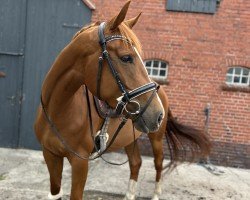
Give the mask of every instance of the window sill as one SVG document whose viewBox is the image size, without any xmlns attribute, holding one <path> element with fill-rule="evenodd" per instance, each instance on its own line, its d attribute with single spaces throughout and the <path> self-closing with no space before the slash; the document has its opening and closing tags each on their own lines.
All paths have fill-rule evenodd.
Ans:
<svg viewBox="0 0 250 200">
<path fill-rule="evenodd" d="M 248 86 L 243 86 L 233 85 L 223 84 L 221 87 L 222 90 L 225 91 L 240 92 L 250 93 L 250 87 Z"/>
<path fill-rule="evenodd" d="M 149 77 L 157 83 L 161 85 L 169 85 L 169 82 L 165 79 L 167 78 L 161 78 Z"/>
</svg>

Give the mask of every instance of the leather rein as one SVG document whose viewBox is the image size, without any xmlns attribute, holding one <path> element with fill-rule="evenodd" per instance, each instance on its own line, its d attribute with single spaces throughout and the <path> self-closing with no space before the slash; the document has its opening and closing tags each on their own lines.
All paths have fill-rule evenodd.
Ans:
<svg viewBox="0 0 250 200">
<path fill-rule="evenodd" d="M 103 65 L 103 61 L 106 60 L 108 64 L 110 70 L 122 94 L 122 96 L 116 99 L 118 102 L 115 111 L 117 116 L 121 116 L 122 121 L 116 130 L 108 145 L 100 151 L 99 150 L 95 142 L 95 139 L 93 125 L 91 112 L 91 108 L 88 89 L 85 84 L 86 101 L 87 99 L 88 116 L 90 125 L 90 130 L 94 145 L 94 148 L 97 153 L 97 155 L 90 154 L 90 155 L 86 157 L 81 155 L 73 150 L 66 142 L 53 122 L 48 113 L 42 98 L 42 93 L 40 99 L 43 112 L 46 120 L 49 124 L 52 131 L 59 140 L 63 145 L 67 151 L 71 153 L 81 159 L 88 160 L 93 160 L 100 157 L 105 161 L 111 164 L 116 165 L 121 165 L 127 162 L 127 161 L 119 164 L 106 161 L 102 156 L 109 148 L 112 145 L 120 131 L 126 123 L 130 117 L 134 122 L 144 113 L 152 101 L 157 92 L 159 87 L 156 83 L 152 82 L 139 87 L 131 91 L 127 91 L 127 90 L 121 80 L 117 71 L 114 67 L 112 63 L 111 59 L 107 50 L 107 43 L 116 40 L 123 40 L 129 43 L 133 47 L 127 38 L 121 35 L 114 35 L 105 37 L 104 33 L 105 25 L 105 21 L 99 25 L 98 30 L 99 40 L 102 50 L 102 54 L 99 58 L 99 66 L 97 78 L 97 95 L 100 100 L 100 88 L 102 71 Z M 145 106 L 141 108 L 140 104 L 136 101 L 134 99 L 139 96 L 144 94 L 151 91 L 153 91 L 147 102 Z M 138 105 L 138 109 L 134 112 L 130 112 L 126 107 L 130 103 L 135 103 Z M 107 130 L 108 123 L 104 123 L 110 120 L 109 111 L 106 114 L 105 120 L 101 131 Z M 134 139 L 135 141 L 135 134 Z"/>
</svg>

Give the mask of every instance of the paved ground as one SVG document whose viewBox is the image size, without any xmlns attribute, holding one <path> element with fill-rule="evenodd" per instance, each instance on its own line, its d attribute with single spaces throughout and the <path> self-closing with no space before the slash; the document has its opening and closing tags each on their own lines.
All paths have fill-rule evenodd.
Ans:
<svg viewBox="0 0 250 200">
<path fill-rule="evenodd" d="M 177 200 L 223 200 L 227 199 L 240 200 L 250 200 L 250 170 L 216 167 L 217 176 L 211 173 L 203 167 L 195 164 L 189 165 L 184 164 L 178 167 L 175 171 L 170 174 L 165 175 L 163 182 L 163 193 L 160 199 Z M 42 157 L 42 153 L 39 151 L 4 149 L 0 147 L 0 200 L 31 200 L 35 199 L 46 200 L 47 195 L 49 188 L 49 179 L 46 167 Z M 87 200 L 121 200 L 127 187 L 129 172 L 128 164 L 121 166 L 112 166 L 105 163 L 101 160 L 90 161 L 89 174 L 85 190 L 85 196 Z M 137 200 L 149 200 L 152 194 L 154 187 L 154 179 L 155 173 L 153 163 L 153 159 L 149 157 L 143 157 L 143 164 L 138 185 Z M 70 188 L 70 166 L 66 160 L 63 175 L 63 187 L 65 195 L 63 199 L 68 200 Z M 126 160 L 126 156 L 122 154 L 114 153 L 105 155 L 107 159 L 118 162 Z"/>
</svg>

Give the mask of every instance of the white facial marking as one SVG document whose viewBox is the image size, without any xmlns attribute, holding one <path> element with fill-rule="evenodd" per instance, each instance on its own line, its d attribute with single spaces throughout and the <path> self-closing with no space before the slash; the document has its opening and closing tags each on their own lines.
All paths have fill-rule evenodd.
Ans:
<svg viewBox="0 0 250 200">
<path fill-rule="evenodd" d="M 143 67 L 146 73 L 147 75 L 148 73 L 145 66 L 143 61 L 137 49 L 135 49 L 137 48 L 133 46 L 133 48 L 139 58 L 141 62 L 144 67 Z"/>
<path fill-rule="evenodd" d="M 160 99 L 158 94 L 156 92 L 156 96 L 158 100 L 163 111 L 163 119 L 165 115 L 165 110 L 163 106 L 162 101 Z"/>
<path fill-rule="evenodd" d="M 133 48 L 139 58 L 141 62 L 144 67 L 144 69 L 146 73 L 147 75 L 148 73 L 142 59 L 137 49 L 135 49 L 137 48 L 133 46 Z M 158 95 L 159 94 L 156 94 L 158 101 L 159 102 L 161 107 L 163 111 L 163 119 L 165 115 L 165 111 L 161 101 Z"/>
</svg>

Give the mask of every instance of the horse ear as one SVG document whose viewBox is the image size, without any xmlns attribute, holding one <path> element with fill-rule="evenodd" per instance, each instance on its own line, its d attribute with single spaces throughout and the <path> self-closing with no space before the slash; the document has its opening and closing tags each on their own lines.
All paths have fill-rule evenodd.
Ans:
<svg viewBox="0 0 250 200">
<path fill-rule="evenodd" d="M 110 29 L 111 30 L 115 30 L 124 20 L 126 16 L 129 6 L 131 1 L 127 1 L 117 16 L 113 18 L 108 22 L 108 26 Z"/>
<path fill-rule="evenodd" d="M 132 29 L 135 24 L 136 24 L 142 13 L 138 13 L 140 14 L 135 17 L 131 19 L 125 21 L 125 24 Z"/>
</svg>

